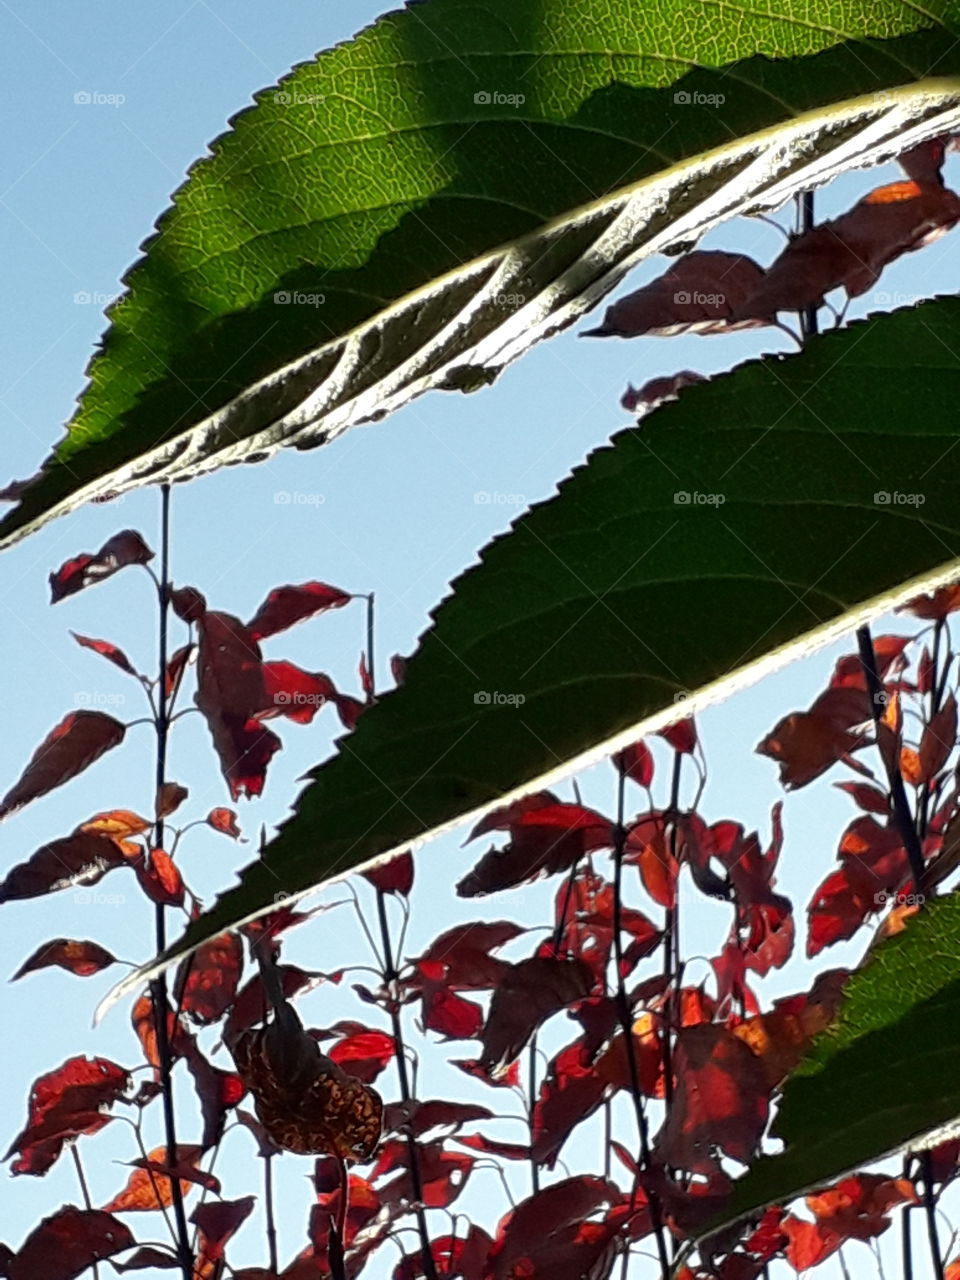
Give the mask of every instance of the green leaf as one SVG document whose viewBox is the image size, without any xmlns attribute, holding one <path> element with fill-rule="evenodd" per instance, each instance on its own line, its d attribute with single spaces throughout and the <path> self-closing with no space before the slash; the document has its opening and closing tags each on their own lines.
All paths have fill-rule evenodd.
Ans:
<svg viewBox="0 0 960 1280">
<path fill-rule="evenodd" d="M 508 362 L 591 307 L 644 255 L 688 247 L 705 231 L 736 212 L 773 208 L 850 166 L 888 158 L 921 138 L 957 129 L 960 1 L 808 0 L 801 21 L 746 0 L 674 0 L 649 6 L 626 0 L 430 0 L 391 15 L 260 93 L 192 171 L 126 281 L 75 416 L 38 478 L 9 490 L 21 502 L 0 524 L 0 541 L 10 542 L 83 501 L 162 479 L 181 479 L 227 463 L 264 458 L 281 445 L 315 446 L 359 422 L 378 419 L 431 386 L 471 390 L 491 381 Z"/>
<path fill-rule="evenodd" d="M 801 354 L 749 363 L 708 383 L 696 384 L 612 441 L 482 553 L 481 563 L 458 578 L 407 666 L 405 685 L 366 711 L 335 757 L 319 767 L 277 838 L 166 956 L 167 963 L 204 939 L 272 906 L 277 892 L 294 895 L 560 776 L 752 678 L 917 592 L 931 576 L 956 572 L 960 527 L 953 451 L 959 439 L 955 406 L 960 390 L 960 301 L 950 297 L 856 323 L 811 340 Z M 496 701 L 494 694 L 523 698 L 522 705 Z"/>
<path fill-rule="evenodd" d="M 817 1185 L 908 1146 L 923 1147 L 923 1137 L 960 1115 L 960 895 L 950 894 L 911 919 L 905 932 L 879 945 L 863 967 L 849 980 L 837 1025 L 819 1037 L 807 1059 L 786 1084 L 773 1131 L 786 1145 L 782 1154 L 760 1159 L 737 1185 L 733 1201 L 713 1230 L 772 1203 L 783 1203 Z"/>
</svg>

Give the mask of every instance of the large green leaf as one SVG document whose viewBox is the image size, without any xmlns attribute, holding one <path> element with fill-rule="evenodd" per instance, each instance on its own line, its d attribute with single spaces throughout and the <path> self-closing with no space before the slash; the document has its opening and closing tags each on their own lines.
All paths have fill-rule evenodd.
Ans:
<svg viewBox="0 0 960 1280">
<path fill-rule="evenodd" d="M 621 745 L 648 730 L 920 589 L 920 577 L 956 571 L 960 540 L 955 447 L 960 439 L 955 408 L 960 390 L 960 300 L 949 298 L 863 321 L 811 340 L 797 356 L 751 362 L 709 383 L 697 384 L 617 437 L 482 553 L 481 562 L 457 580 L 407 667 L 405 685 L 366 711 L 335 757 L 319 768 L 277 838 L 168 954 L 168 962 L 204 938 L 270 907 L 278 893 L 292 895 L 409 844 Z M 496 701 L 495 694 L 524 698 L 522 705 Z M 700 690 L 700 698 L 678 704 L 677 696 Z"/>
<path fill-rule="evenodd" d="M 724 1214 L 724 1224 L 772 1203 L 784 1203 L 812 1187 L 906 1147 L 925 1146 L 924 1138 L 960 1115 L 960 897 L 954 893 L 913 919 L 904 933 L 880 945 L 849 982 L 837 1025 L 818 1039 L 810 1055 L 786 1085 L 773 1131 L 785 1143 L 784 1153 L 760 1160 L 738 1184 L 733 1201 Z"/>
<path fill-rule="evenodd" d="M 921 138 L 959 129 L 960 0 L 807 0 L 803 5 L 703 0 L 429 0 L 386 18 L 262 92 L 192 172 L 129 276 L 67 435 L 0 527 L 0 541 L 16 538 L 84 500 L 163 478 L 181 478 L 228 463 L 264 457 L 282 444 L 318 445 L 354 423 L 379 418 L 428 387 L 471 389 L 486 382 L 532 343 L 579 317 L 644 254 L 680 249 L 733 212 L 779 206 L 792 192 L 815 187 L 846 167 L 883 159 Z"/>
</svg>

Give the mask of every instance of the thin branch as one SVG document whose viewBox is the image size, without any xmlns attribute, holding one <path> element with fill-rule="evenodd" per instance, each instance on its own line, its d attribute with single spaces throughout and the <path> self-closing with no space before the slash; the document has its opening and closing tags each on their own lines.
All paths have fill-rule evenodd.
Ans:
<svg viewBox="0 0 960 1280">
<path fill-rule="evenodd" d="M 413 1099 L 408 1076 L 398 993 L 396 986 L 398 974 L 393 955 L 385 893 L 378 888 L 376 893 L 383 959 L 383 983 L 389 990 L 389 1008 L 401 1099 L 407 1112 Z M 422 1268 L 426 1280 L 439 1280 L 431 1248 L 423 1201 L 423 1190 L 420 1169 L 418 1144 L 408 1123 L 403 1126 L 407 1142 L 411 1185 L 421 1249 Z"/>
<path fill-rule="evenodd" d="M 70 1144 L 71 1153 L 77 1174 L 80 1188 L 85 1207 L 89 1211 L 93 1211 L 93 1205 L 80 1156 L 77 1144 L 75 1142 Z M 99 1280 L 99 1267 L 96 1261 L 93 1265 L 93 1272 L 94 1280 Z"/>
<path fill-rule="evenodd" d="M 269 1255 L 269 1269 L 275 1274 L 279 1272 L 277 1234 L 274 1213 L 273 1180 L 272 1169 L 273 1153 L 264 1155 L 264 1201 L 266 1220 L 266 1232 Z"/>
<path fill-rule="evenodd" d="M 623 960 L 622 929 L 622 869 L 626 840 L 626 829 L 624 823 L 624 807 L 626 774 L 622 764 L 618 762 L 617 811 L 614 851 L 613 945 L 616 974 L 616 1000 L 619 1022 L 624 1040 L 640 1146 L 642 1168 L 650 1169 L 651 1155 L 647 1124 L 643 1106 L 633 1033 L 633 1021 L 625 984 Z M 662 1214 L 658 1198 L 652 1188 L 647 1195 L 663 1280 L 669 1280 L 670 1270 Z M 630 1206 L 631 1213 L 635 1205 L 639 1180 L 635 1177 L 631 1191 Z M 623 1275 L 625 1278 L 630 1252 L 625 1251 L 623 1258 Z"/>
<path fill-rule="evenodd" d="M 158 582 L 158 712 L 156 719 L 156 772 L 155 795 L 159 793 L 166 780 L 167 748 L 169 725 L 165 680 L 167 658 L 170 579 L 169 575 L 170 485 L 161 486 L 161 535 L 160 578 Z M 178 1149 L 172 1079 L 172 1057 L 167 1019 L 169 1011 L 167 980 L 164 971 L 151 982 L 150 989 L 156 1036 L 168 1164 L 175 1165 Z M 170 1181 L 176 1233 L 177 1257 L 185 1280 L 193 1280 L 194 1262 L 180 1181 L 172 1177 Z M 155 910 L 156 952 L 160 953 L 166 949 L 165 908 L 157 903 Z M 163 848 L 164 824 L 162 817 L 156 821 L 156 845 Z"/>
</svg>

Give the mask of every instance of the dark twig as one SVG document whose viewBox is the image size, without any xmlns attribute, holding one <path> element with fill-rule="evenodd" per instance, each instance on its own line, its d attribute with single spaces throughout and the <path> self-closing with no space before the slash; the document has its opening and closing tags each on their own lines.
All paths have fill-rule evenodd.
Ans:
<svg viewBox="0 0 960 1280">
<path fill-rule="evenodd" d="M 413 1099 L 408 1075 L 397 984 L 399 975 L 393 955 L 385 893 L 377 888 L 377 907 L 384 967 L 383 976 L 384 985 L 388 988 L 388 1009 L 391 1022 L 401 1099 L 407 1112 Z M 420 1169 L 418 1145 L 410 1127 L 408 1123 L 403 1126 L 407 1142 L 411 1186 L 421 1250 L 422 1268 L 426 1280 L 439 1280 L 431 1248 L 423 1201 L 423 1190 Z"/>
<path fill-rule="evenodd" d="M 159 794 L 166 780 L 169 710 L 165 687 L 167 659 L 170 580 L 169 571 L 170 485 L 161 486 L 161 531 L 160 574 L 158 583 L 158 689 L 156 727 L 156 768 L 155 795 Z M 166 976 L 162 971 L 150 984 L 153 1016 L 155 1027 L 168 1165 L 175 1165 L 178 1151 L 172 1079 L 172 1056 L 168 1022 L 169 1006 Z M 193 1259 L 180 1180 L 172 1176 L 170 1180 L 173 1213 L 176 1226 L 177 1257 L 185 1280 L 193 1280 Z M 166 949 L 165 908 L 158 903 L 155 908 L 156 949 L 158 954 Z M 163 848 L 165 822 L 160 817 L 155 825 L 155 843 L 157 848 Z"/>
<path fill-rule="evenodd" d="M 613 939 L 614 960 L 616 971 L 616 1002 L 619 1022 L 624 1041 L 640 1147 L 642 1169 L 649 1170 L 651 1166 L 651 1154 L 647 1123 L 643 1105 L 633 1032 L 633 1018 L 626 990 L 623 960 L 622 929 L 622 867 L 626 841 L 626 829 L 624 823 L 624 809 L 626 772 L 618 761 L 617 812 L 614 849 Z M 648 1200 L 663 1280 L 669 1280 L 670 1270 L 662 1213 L 658 1196 L 651 1188 L 648 1193 Z M 635 1177 L 631 1191 L 630 1206 L 631 1212 L 635 1206 L 638 1181 Z M 625 1277 L 629 1259 L 629 1250 L 624 1250 L 622 1275 Z"/>
<path fill-rule="evenodd" d="M 277 1234 L 274 1211 L 273 1180 L 272 1162 L 274 1157 L 272 1152 L 263 1156 L 264 1162 L 264 1201 L 266 1220 L 266 1232 L 269 1255 L 269 1270 L 275 1274 L 279 1274 Z"/>
<path fill-rule="evenodd" d="M 89 1211 L 93 1211 L 93 1205 L 76 1141 L 70 1144 L 71 1153 L 75 1167 L 81 1192 L 85 1207 Z M 94 1280 L 99 1280 L 99 1265 L 94 1262 L 93 1267 Z"/>
</svg>

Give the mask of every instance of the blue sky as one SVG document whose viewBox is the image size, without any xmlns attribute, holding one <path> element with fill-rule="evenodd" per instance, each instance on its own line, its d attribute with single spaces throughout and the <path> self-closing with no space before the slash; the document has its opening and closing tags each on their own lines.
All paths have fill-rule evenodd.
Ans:
<svg viewBox="0 0 960 1280">
<path fill-rule="evenodd" d="M 287 0 L 270 8 L 252 0 L 169 0 L 162 6 L 0 0 L 0 78 L 5 105 L 0 177 L 0 251 L 5 269 L 0 324 L 0 420 L 4 443 L 1 483 L 32 473 L 68 419 L 103 320 L 101 311 L 190 163 L 252 94 L 316 51 L 348 36 L 384 8 L 367 0 Z M 782 335 L 759 332 L 722 337 L 580 343 L 569 330 L 507 371 L 494 388 L 469 396 L 435 393 L 377 425 L 355 429 L 320 452 L 284 454 L 264 465 L 226 470 L 173 491 L 173 572 L 176 583 L 198 585 L 216 607 L 248 617 L 272 585 L 315 578 L 378 595 L 378 683 L 389 684 L 388 656 L 411 652 L 432 608 L 484 544 L 626 421 L 618 402 L 625 384 L 685 368 L 714 373 L 760 352 L 790 347 Z M 121 526 L 137 528 L 156 545 L 158 493 L 144 490 L 57 521 L 0 557 L 0 649 L 5 720 L 0 785 L 4 790 L 50 727 L 75 706 L 95 706 L 129 720 L 145 714 L 137 685 L 73 643 L 68 630 L 113 639 L 145 670 L 155 663 L 151 588 L 145 574 L 131 570 L 50 610 L 46 574 L 74 553 L 94 550 Z M 84 982 L 50 969 L 3 990 L 7 1049 L 0 1059 L 0 1143 L 22 1126 L 29 1083 L 76 1052 L 96 1053 L 132 1063 L 137 1048 L 123 1010 L 93 1031 L 91 1012 L 117 971 Z M 810 702 L 847 643 L 829 649 L 706 712 L 700 720 L 710 773 L 702 810 L 708 820 L 730 816 L 768 835 L 770 806 L 781 797 L 774 767 L 753 749 L 781 714 Z M 151 952 L 152 910 L 120 874 L 103 882 L 91 903 L 73 893 L 4 907 L 0 972 L 11 973 L 45 938 L 94 937 L 128 960 L 144 961 Z M 0 833 L 0 870 L 103 808 L 151 808 L 151 731 L 141 725 L 119 750 L 73 783 L 8 820 Z M 832 860 L 840 831 L 855 814 L 848 799 L 825 783 L 787 798 L 781 888 L 802 907 Z M 469 919 L 475 908 L 456 899 L 451 888 L 471 863 L 461 832 L 420 852 L 406 954 L 415 955 L 442 926 Z M 364 619 L 356 605 L 267 642 L 266 655 L 325 670 L 355 693 Z M 248 836 L 285 816 L 305 768 L 327 755 L 338 728 L 329 710 L 308 729 L 286 724 L 263 799 L 242 806 L 241 822 Z M 78 1196 L 72 1166 L 64 1158 L 44 1180 L 0 1178 L 0 1236 L 15 1246 L 39 1217 Z M 175 727 L 169 775 L 190 787 L 187 818 L 229 801 L 200 718 L 192 715 Z M 290 937 L 289 958 L 317 971 L 370 960 L 351 909 L 339 907 Z M 882 291 L 914 295 L 957 290 L 960 274 L 955 233 L 886 273 Z M 208 901 L 251 852 L 200 828 L 185 841 L 181 864 L 192 887 Z M 123 1184 L 132 1150 L 126 1127 L 117 1123 L 83 1147 L 95 1203 L 103 1203 Z M 281 1162 L 281 1254 L 288 1261 L 305 1242 L 309 1162 L 288 1155 Z M 700 247 L 738 249 L 769 262 L 781 241 L 769 225 L 740 221 L 710 235 Z M 496 897 L 479 908 L 486 916 L 540 923 L 555 885 L 551 882 Z M 716 904 L 700 903 L 684 913 L 684 951 L 713 955 L 727 924 Z M 317 1026 L 370 1014 L 343 988 L 322 987 L 304 1002 L 304 1017 Z M 424 1054 L 424 1095 L 491 1099 L 446 1066 L 443 1046 Z M 817 199 L 821 216 L 840 212 L 871 186 L 901 176 L 891 167 L 847 176 Z M 254 1166 L 245 1134 L 233 1134 L 220 1160 L 225 1196 L 246 1195 Z M 481 1170 L 461 1203 L 488 1226 L 507 1208 L 494 1172 Z M 812 968 L 800 959 L 761 985 L 766 999 L 807 986 Z M 581 780 L 586 802 L 613 809 L 613 771 L 598 765 Z M 265 1262 L 256 1218 L 236 1240 L 235 1265 Z M 589 1167 L 597 1134 L 570 1145 L 572 1167 Z M 830 954 L 829 964 L 851 963 L 862 953 L 866 933 Z M 129 1219 L 144 1240 L 158 1238 L 163 1224 L 141 1214 Z M 389 1245 L 369 1275 L 387 1275 L 398 1255 Z M 523 1127 L 514 1120 L 496 1128 L 501 1138 L 520 1141 Z M 645 264 L 627 288 L 663 270 L 660 261 Z M 192 1102 L 183 1105 L 182 1140 L 191 1138 Z M 658 800 L 666 802 L 666 755 L 661 752 Z M 868 294 L 850 312 L 860 315 L 880 303 Z M 547 1048 L 561 1044 L 562 1026 L 545 1037 Z M 691 625 L 709 627 L 691 600 Z M 452 1056 L 469 1056 L 472 1046 L 456 1044 Z M 337 886 L 322 901 L 344 898 Z"/>
</svg>

